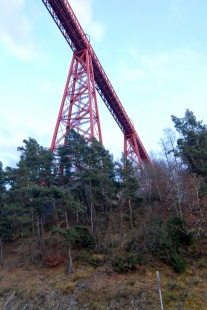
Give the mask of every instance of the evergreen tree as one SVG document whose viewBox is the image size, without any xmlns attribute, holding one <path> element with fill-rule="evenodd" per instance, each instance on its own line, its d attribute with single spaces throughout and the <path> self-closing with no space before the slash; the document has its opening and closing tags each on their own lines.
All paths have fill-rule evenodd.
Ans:
<svg viewBox="0 0 207 310">
<path fill-rule="evenodd" d="M 17 168 L 13 168 L 7 167 L 6 170 L 7 182 L 12 189 L 19 188 L 23 186 L 28 186 L 32 184 L 43 185 L 50 185 L 54 183 L 55 174 L 54 176 L 55 165 L 54 156 L 50 149 L 45 148 L 39 145 L 35 139 L 30 138 L 27 140 L 23 140 L 24 146 L 16 148 L 21 152 L 20 156 L 20 160 L 17 164 Z"/>
<path fill-rule="evenodd" d="M 65 147 L 59 149 L 58 154 L 60 158 L 60 167 L 62 167 L 62 171 L 64 184 L 68 183 L 74 196 L 78 198 L 84 204 L 87 206 L 87 213 L 90 218 L 93 233 L 97 236 L 96 221 L 96 211 L 102 209 L 107 210 L 107 205 L 110 204 L 110 198 L 113 194 L 114 176 L 114 166 L 112 157 L 96 139 L 93 139 L 92 143 L 87 143 L 82 136 L 81 136 L 73 130 L 71 130 Z"/>
<path fill-rule="evenodd" d="M 130 223 L 131 229 L 133 229 L 133 225 L 132 214 L 133 213 L 132 206 L 131 202 L 137 198 L 138 197 L 137 193 L 139 186 L 138 179 L 136 175 L 136 171 L 131 162 L 130 162 L 123 154 L 121 163 L 116 163 L 116 167 L 117 175 L 119 182 L 120 194 L 120 198 L 123 202 L 122 204 L 128 203 L 130 218 Z M 122 211 L 121 209 L 121 213 L 122 215 Z M 122 217 L 120 220 L 122 221 Z M 122 223 L 121 223 L 121 227 L 122 227 Z M 122 232 L 122 228 L 121 229 Z"/>
<path fill-rule="evenodd" d="M 175 128 L 179 133 L 181 137 L 177 141 L 177 146 L 176 155 L 181 156 L 184 161 L 187 165 L 189 170 L 190 171 L 197 174 L 202 176 L 206 182 L 207 180 L 207 126 L 202 124 L 202 121 L 197 121 L 195 116 L 193 112 L 186 110 L 184 118 L 178 118 L 172 115 L 172 119 L 174 123 Z"/>
<path fill-rule="evenodd" d="M 2 240 L 4 236 L 9 234 L 9 230 L 7 224 L 7 215 L 5 212 L 5 208 L 3 200 L 5 192 L 5 174 L 4 174 L 2 162 L 0 162 L 0 264 L 2 267 L 3 263 L 3 247 Z"/>
<path fill-rule="evenodd" d="M 204 196 L 207 192 L 207 126 L 201 121 L 197 121 L 192 111 L 186 110 L 184 118 L 178 118 L 172 115 L 172 119 L 174 123 L 175 128 L 180 133 L 180 137 L 177 141 L 177 148 L 175 151 L 175 156 L 180 156 L 190 172 L 196 175 L 201 177 L 201 180 L 199 188 L 199 196 Z"/>
</svg>

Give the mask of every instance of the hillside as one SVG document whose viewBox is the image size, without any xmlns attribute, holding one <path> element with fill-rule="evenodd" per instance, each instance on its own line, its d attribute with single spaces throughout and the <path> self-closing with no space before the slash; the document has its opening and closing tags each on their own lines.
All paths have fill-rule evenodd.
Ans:
<svg viewBox="0 0 207 310">
<path fill-rule="evenodd" d="M 162 143 L 163 152 L 161 157 L 152 159 L 151 163 L 145 163 L 135 166 L 123 155 L 120 161 L 114 161 L 113 156 L 95 138 L 90 144 L 72 129 L 69 133 L 66 145 L 53 152 L 49 149 L 39 145 L 35 139 L 23 140 L 24 145 L 18 148 L 20 159 L 15 168 L 9 166 L 4 169 L 0 161 L 0 308 L 7 310 L 40 309 L 65 309 L 69 310 L 90 309 L 132 309 L 160 309 L 156 272 L 160 272 L 165 309 L 206 309 L 207 233 L 207 126 L 197 121 L 193 113 L 187 110 L 183 119 L 172 116 L 179 138 L 170 130 L 166 130 Z"/>
<path fill-rule="evenodd" d="M 96 254 L 92 253 L 87 256 L 85 250 L 73 250 L 72 255 L 74 258 L 74 270 L 72 274 L 68 276 L 66 274 L 66 263 L 65 261 L 54 267 L 46 266 L 41 259 L 41 251 L 39 247 L 36 252 L 36 258 L 34 262 L 30 262 L 30 250 L 26 241 L 18 240 L 5 243 L 5 258 L 4 267 L 1 267 L 0 280 L 0 309 L 10 310 L 37 309 L 66 309 L 70 310 L 89 309 L 106 309 L 110 310 L 115 309 L 126 309 L 130 310 L 141 309 L 160 309 L 159 298 L 157 286 L 156 269 L 160 272 L 162 292 L 165 309 L 198 309 L 202 310 L 206 309 L 207 299 L 207 258 L 203 256 L 198 257 L 194 260 L 186 258 L 188 262 L 187 268 L 185 272 L 181 274 L 177 274 L 168 266 L 163 263 L 150 260 L 141 265 L 137 264 L 136 270 L 123 273 L 118 273 L 114 271 L 111 265 L 111 256 L 104 254 Z M 119 252 L 120 240 L 116 237 L 116 241 L 115 252 Z M 124 238 L 126 240 L 130 237 L 127 233 Z"/>
</svg>

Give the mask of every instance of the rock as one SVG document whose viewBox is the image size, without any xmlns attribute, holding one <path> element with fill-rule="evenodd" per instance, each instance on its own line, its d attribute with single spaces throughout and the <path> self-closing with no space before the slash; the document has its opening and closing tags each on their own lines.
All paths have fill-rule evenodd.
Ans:
<svg viewBox="0 0 207 310">
<path fill-rule="evenodd" d="M 5 301 L 4 306 L 5 310 L 9 309 L 8 310 L 10 309 L 8 308 L 12 309 L 9 307 L 9 303 L 10 305 L 13 301 L 15 297 L 15 291 L 11 294 L 10 294 L 6 300 L 6 303 Z"/>
</svg>

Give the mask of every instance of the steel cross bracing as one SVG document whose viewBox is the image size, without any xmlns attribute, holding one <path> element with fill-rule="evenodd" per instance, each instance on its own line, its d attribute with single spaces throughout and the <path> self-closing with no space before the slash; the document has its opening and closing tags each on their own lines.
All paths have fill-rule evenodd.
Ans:
<svg viewBox="0 0 207 310">
<path fill-rule="evenodd" d="M 95 87 L 104 102 L 120 128 L 124 135 L 124 151 L 126 155 L 132 155 L 128 157 L 133 158 L 132 152 L 136 154 L 138 161 L 142 161 L 151 162 L 151 161 L 133 125 L 121 103 L 113 87 L 108 78 L 95 53 L 86 34 L 85 34 L 72 9 L 67 0 L 42 0 L 49 12 L 65 38 L 74 53 L 87 49 L 92 60 L 93 71 L 95 82 Z"/>
<path fill-rule="evenodd" d="M 70 130 L 73 129 L 84 137 L 90 143 L 93 136 L 102 143 L 102 139 L 100 122 L 95 87 L 93 71 L 92 61 L 87 49 L 82 50 L 84 51 L 74 52 L 68 76 L 61 104 L 53 137 L 51 145 L 52 151 L 56 150 L 59 146 L 67 144 L 67 138 Z"/>
</svg>

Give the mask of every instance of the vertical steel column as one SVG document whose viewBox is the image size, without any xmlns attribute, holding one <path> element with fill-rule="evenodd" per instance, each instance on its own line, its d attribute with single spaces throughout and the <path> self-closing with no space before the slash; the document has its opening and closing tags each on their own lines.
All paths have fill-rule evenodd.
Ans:
<svg viewBox="0 0 207 310">
<path fill-rule="evenodd" d="M 96 94 L 92 62 L 89 47 L 81 51 L 74 53 L 71 63 L 61 104 L 55 128 L 51 145 L 51 148 L 54 152 L 59 146 L 66 145 L 67 138 L 70 130 L 73 129 L 83 136 L 87 142 L 91 142 L 93 136 L 102 144 L 102 139 L 101 128 L 98 110 L 98 106 Z"/>
<path fill-rule="evenodd" d="M 137 166 L 141 164 L 141 158 L 137 141 L 135 133 L 130 133 L 132 134 L 124 135 L 124 153 L 126 157 L 126 158 L 132 162 L 134 166 Z"/>
</svg>

